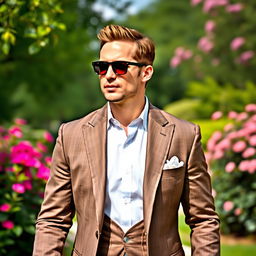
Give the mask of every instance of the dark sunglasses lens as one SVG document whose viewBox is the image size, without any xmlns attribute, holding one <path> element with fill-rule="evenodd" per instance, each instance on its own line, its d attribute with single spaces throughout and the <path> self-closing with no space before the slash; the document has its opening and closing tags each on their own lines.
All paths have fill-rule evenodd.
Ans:
<svg viewBox="0 0 256 256">
<path fill-rule="evenodd" d="M 119 75 L 122 75 L 126 73 L 128 68 L 128 64 L 124 62 L 114 62 L 112 65 L 112 67 L 115 73 Z"/>
<path fill-rule="evenodd" d="M 108 63 L 100 62 L 94 62 L 93 65 L 94 71 L 99 75 L 103 75 L 107 73 L 108 68 L 109 64 Z"/>
</svg>

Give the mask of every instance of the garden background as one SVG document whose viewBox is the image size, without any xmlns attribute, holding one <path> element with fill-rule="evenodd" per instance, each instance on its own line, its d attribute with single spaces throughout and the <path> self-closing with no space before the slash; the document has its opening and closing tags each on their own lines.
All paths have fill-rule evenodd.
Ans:
<svg viewBox="0 0 256 256">
<path fill-rule="evenodd" d="M 136 28 L 152 38 L 156 45 L 155 73 L 147 88 L 147 95 L 153 104 L 179 117 L 200 124 L 202 131 L 202 141 L 212 177 L 216 207 L 221 219 L 222 241 L 222 255 L 254 255 L 256 251 L 255 239 L 256 229 L 256 41 L 255 31 L 256 17 L 256 0 L 181 0 L 177 1 L 155 0 L 141 1 L 121 0 L 0 0 L 0 170 L 0 255 L 31 255 L 34 233 L 34 224 L 43 195 L 44 186 L 48 177 L 54 140 L 60 123 L 81 117 L 104 104 L 98 83 L 98 79 L 91 69 L 91 61 L 97 59 L 99 46 L 95 35 L 105 24 L 116 23 Z M 183 243 L 189 246 L 189 229 L 184 223 L 184 215 L 180 215 L 180 230 Z"/>
</svg>

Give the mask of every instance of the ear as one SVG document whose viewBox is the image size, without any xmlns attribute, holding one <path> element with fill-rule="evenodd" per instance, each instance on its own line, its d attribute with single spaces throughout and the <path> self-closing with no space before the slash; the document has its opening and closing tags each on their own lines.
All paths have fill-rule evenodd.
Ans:
<svg viewBox="0 0 256 256">
<path fill-rule="evenodd" d="M 152 66 L 151 65 L 147 65 L 143 70 L 142 73 L 142 82 L 146 82 L 145 83 L 149 81 L 150 80 L 152 76 L 154 71 Z"/>
</svg>

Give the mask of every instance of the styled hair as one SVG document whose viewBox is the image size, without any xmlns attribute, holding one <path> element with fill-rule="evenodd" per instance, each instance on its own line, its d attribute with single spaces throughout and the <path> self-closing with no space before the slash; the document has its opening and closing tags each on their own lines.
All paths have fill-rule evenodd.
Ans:
<svg viewBox="0 0 256 256">
<path fill-rule="evenodd" d="M 152 65 L 155 57 L 155 46 L 152 40 L 146 36 L 145 36 L 139 32 L 137 30 L 118 25 L 113 25 L 111 24 L 101 29 L 97 36 L 100 41 L 100 49 L 107 43 L 109 42 L 121 40 L 135 42 L 137 45 L 137 49 L 135 53 L 134 59 L 140 62 L 147 63 L 145 64 Z"/>
</svg>

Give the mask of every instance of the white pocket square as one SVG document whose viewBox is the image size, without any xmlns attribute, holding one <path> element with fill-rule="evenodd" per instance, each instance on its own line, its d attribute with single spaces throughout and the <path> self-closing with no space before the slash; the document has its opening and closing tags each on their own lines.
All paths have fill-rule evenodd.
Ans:
<svg viewBox="0 0 256 256">
<path fill-rule="evenodd" d="M 166 160 L 165 164 L 164 165 L 163 170 L 169 169 L 173 169 L 181 167 L 185 164 L 184 163 L 183 161 L 179 161 L 178 157 L 177 156 L 173 156 L 170 160 Z"/>
</svg>

